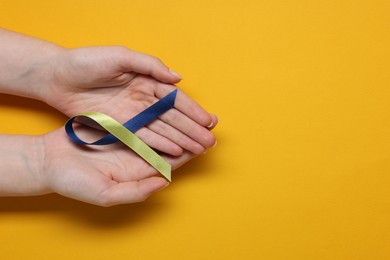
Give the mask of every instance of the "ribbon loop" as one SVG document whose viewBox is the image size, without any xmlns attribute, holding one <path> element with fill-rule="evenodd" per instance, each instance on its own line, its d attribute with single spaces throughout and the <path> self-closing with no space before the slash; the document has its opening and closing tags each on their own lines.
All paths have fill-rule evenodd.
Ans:
<svg viewBox="0 0 390 260">
<path fill-rule="evenodd" d="M 100 112 L 85 112 L 73 117 L 66 122 L 65 127 L 66 132 L 72 141 L 78 144 L 85 145 L 105 145 L 114 143 L 119 140 L 140 156 L 163 175 L 168 181 L 171 181 L 171 165 L 134 134 L 138 130 L 149 123 L 156 119 L 156 118 L 170 109 L 173 108 L 177 92 L 176 89 L 169 94 L 128 121 L 123 125 L 112 118 Z M 104 128 L 109 134 L 94 142 L 88 143 L 80 139 L 76 134 L 73 128 L 73 122 L 78 117 L 86 117 L 91 119 Z"/>
</svg>

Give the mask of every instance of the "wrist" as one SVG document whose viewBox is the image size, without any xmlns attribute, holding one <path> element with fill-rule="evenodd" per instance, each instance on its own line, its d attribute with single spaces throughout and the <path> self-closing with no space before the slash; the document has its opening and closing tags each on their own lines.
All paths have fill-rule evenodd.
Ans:
<svg viewBox="0 0 390 260">
<path fill-rule="evenodd" d="M 2 145 L 0 148 L 0 155 L 2 159 L 0 163 L 0 196 L 27 196 L 45 194 L 51 192 L 47 188 L 45 175 L 43 170 L 44 162 L 42 141 L 42 137 L 34 136 L 12 135 L 0 135 L 0 142 Z"/>
<path fill-rule="evenodd" d="M 19 81 L 25 86 L 24 90 L 25 90 L 24 96 L 45 102 L 47 103 L 51 89 L 56 85 L 55 72 L 57 68 L 59 58 L 66 49 L 59 46 L 54 45 L 46 48 L 41 54 L 41 57 L 29 66 L 21 76 Z"/>
<path fill-rule="evenodd" d="M 65 49 L 55 44 L 28 36 L 3 29 L 0 28 L 0 61 L 0 71 L 5 72 L 0 74 L 0 92 L 15 95 L 42 100 L 44 99 L 46 89 L 50 81 L 50 71 L 53 69 L 51 64 L 54 57 L 55 57 Z"/>
<path fill-rule="evenodd" d="M 40 194 L 44 194 L 51 193 L 48 182 L 48 176 L 49 174 L 47 165 L 46 160 L 47 156 L 46 151 L 45 139 L 45 135 L 40 135 L 42 136 L 33 136 L 34 154 L 31 156 L 34 158 L 34 162 L 32 163 L 32 167 L 36 181 L 36 186 L 39 191 Z"/>
</svg>

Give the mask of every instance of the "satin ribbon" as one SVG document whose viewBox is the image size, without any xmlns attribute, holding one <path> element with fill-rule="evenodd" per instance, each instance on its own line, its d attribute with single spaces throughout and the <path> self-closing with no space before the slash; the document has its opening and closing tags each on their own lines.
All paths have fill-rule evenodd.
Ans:
<svg viewBox="0 0 390 260">
<path fill-rule="evenodd" d="M 78 144 L 85 145 L 105 145 L 114 143 L 119 140 L 140 156 L 163 175 L 168 181 L 171 181 L 171 165 L 140 139 L 134 135 L 135 132 L 147 124 L 151 122 L 174 106 L 177 90 L 175 90 L 122 125 L 111 117 L 99 112 L 85 112 L 73 117 L 66 122 L 65 127 L 66 132 L 72 141 Z M 97 123 L 106 130 L 109 134 L 94 142 L 90 143 L 81 140 L 76 134 L 73 128 L 73 121 L 79 117 L 85 117 L 89 118 Z"/>
</svg>

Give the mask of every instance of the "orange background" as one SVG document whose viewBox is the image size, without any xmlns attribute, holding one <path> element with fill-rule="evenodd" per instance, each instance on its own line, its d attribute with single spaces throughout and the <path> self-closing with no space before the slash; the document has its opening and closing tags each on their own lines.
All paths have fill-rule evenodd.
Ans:
<svg viewBox="0 0 390 260">
<path fill-rule="evenodd" d="M 56 1 L 0 0 L 0 26 L 51 41 L 67 47 L 94 45 L 124 45 L 159 57 L 185 77 L 179 86 L 207 109 L 219 115 L 220 124 L 214 131 L 218 138 L 218 146 L 176 171 L 171 186 L 140 204 L 101 208 L 54 195 L 30 198 L 0 198 L 0 259 L 288 259 L 341 259 L 390 259 L 390 55 L 390 2 L 377 0 L 365 1 L 332 0 L 328 1 L 288 0 L 263 1 L 247 0 L 186 1 L 114 0 Z M 1 133 L 41 134 L 62 126 L 66 118 L 46 105 L 33 101 L 0 95 Z"/>
</svg>

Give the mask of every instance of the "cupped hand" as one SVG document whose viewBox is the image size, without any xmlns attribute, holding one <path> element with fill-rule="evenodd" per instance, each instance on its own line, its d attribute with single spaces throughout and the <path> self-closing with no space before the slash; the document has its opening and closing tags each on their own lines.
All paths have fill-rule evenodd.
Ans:
<svg viewBox="0 0 390 260">
<path fill-rule="evenodd" d="M 181 80 L 180 76 L 168 68 L 157 58 L 130 50 L 124 47 L 112 46 L 114 47 L 91 47 L 67 50 L 54 58 L 51 64 L 52 70 L 52 78 L 50 86 L 46 91 L 43 98 L 46 102 L 69 116 L 73 116 L 86 111 L 95 111 L 104 113 L 123 123 L 131 118 L 175 89 L 174 84 Z M 209 130 L 216 125 L 217 119 L 215 115 L 211 115 L 193 100 L 179 90 L 176 98 L 175 107 L 145 127 L 135 133 L 152 148 L 171 155 L 178 156 L 187 151 L 196 154 L 200 154 L 215 144 L 215 137 Z"/>
<path fill-rule="evenodd" d="M 102 206 L 109 206 L 143 201 L 153 193 L 166 187 L 168 183 L 157 171 L 127 147 L 120 143 L 107 146 L 83 146 L 77 145 L 71 142 L 62 128 L 43 135 L 44 157 L 42 168 L 44 182 L 48 192 L 55 192 L 64 196 L 85 202 Z M 175 169 L 195 156 L 189 152 L 185 152 L 181 155 L 176 157 L 164 157 Z"/>
</svg>

